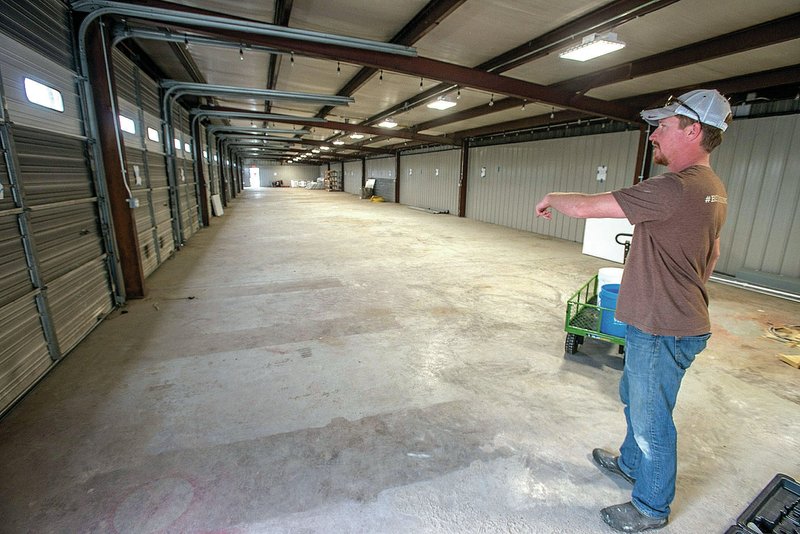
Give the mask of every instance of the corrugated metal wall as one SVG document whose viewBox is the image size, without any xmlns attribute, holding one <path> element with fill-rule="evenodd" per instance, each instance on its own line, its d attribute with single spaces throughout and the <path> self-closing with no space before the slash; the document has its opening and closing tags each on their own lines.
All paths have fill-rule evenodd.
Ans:
<svg viewBox="0 0 800 534">
<path fill-rule="evenodd" d="M 724 135 L 722 145 L 712 153 L 711 165 L 726 185 L 728 196 L 728 216 L 721 238 L 721 255 L 716 271 L 734 276 L 743 271 L 754 271 L 791 278 L 800 284 L 800 176 L 800 114 L 776 117 L 738 120 L 734 121 Z M 654 174 L 664 171 L 663 167 L 655 167 Z"/>
<path fill-rule="evenodd" d="M 366 162 L 367 179 L 376 178 L 374 194 L 383 198 L 390 203 L 395 201 L 395 157 L 389 157 L 387 158 L 381 158 L 367 159 Z"/>
<path fill-rule="evenodd" d="M 535 218 L 534 208 L 540 198 L 550 191 L 571 191 L 589 193 L 609 191 L 632 184 L 635 173 L 636 154 L 639 137 L 639 131 L 614 133 L 474 148 L 470 149 L 466 214 L 469 218 L 578 242 L 583 240 L 584 221 L 567 217 L 555 212 L 552 222 Z M 608 166 L 607 179 L 602 183 L 597 181 L 597 168 L 602 165 Z"/>
<path fill-rule="evenodd" d="M 349 161 L 344 163 L 344 191 L 348 193 L 359 195 L 361 194 L 362 182 L 362 163 L 360 159 L 356 161 Z"/>
<path fill-rule="evenodd" d="M 461 157 L 461 150 L 452 150 L 402 156 L 400 163 L 400 202 L 406 205 L 438 210 L 445 210 L 453 214 L 458 214 L 458 185 Z"/>
</svg>

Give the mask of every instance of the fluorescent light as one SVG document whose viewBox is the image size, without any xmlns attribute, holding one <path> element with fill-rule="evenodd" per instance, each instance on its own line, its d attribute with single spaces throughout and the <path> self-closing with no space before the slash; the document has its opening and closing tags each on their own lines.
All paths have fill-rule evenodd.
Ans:
<svg viewBox="0 0 800 534">
<path fill-rule="evenodd" d="M 364 135 L 359 133 L 354 133 L 350 135 L 350 138 L 355 139 L 360 139 L 364 138 Z"/>
<path fill-rule="evenodd" d="M 584 37 L 581 44 L 570 48 L 559 54 L 561 58 L 579 61 L 585 61 L 619 50 L 625 47 L 625 43 L 618 40 L 616 33 L 608 33 L 603 35 L 593 34 Z"/>
<path fill-rule="evenodd" d="M 429 108 L 440 110 L 445 110 L 450 108 L 456 106 L 456 102 L 448 100 L 442 97 L 440 97 L 436 100 L 427 104 L 428 109 Z"/>
<path fill-rule="evenodd" d="M 345 144 L 343 140 L 338 139 L 333 141 L 333 144 L 338 146 L 343 145 Z"/>
<path fill-rule="evenodd" d="M 394 128 L 398 125 L 395 121 L 390 118 L 386 118 L 386 119 L 379 123 L 378 126 L 381 127 L 386 128 L 390 128 L 388 129 Z"/>
<path fill-rule="evenodd" d="M 321 150 L 326 151 L 330 150 L 330 147 L 326 146 L 320 146 Z"/>
</svg>

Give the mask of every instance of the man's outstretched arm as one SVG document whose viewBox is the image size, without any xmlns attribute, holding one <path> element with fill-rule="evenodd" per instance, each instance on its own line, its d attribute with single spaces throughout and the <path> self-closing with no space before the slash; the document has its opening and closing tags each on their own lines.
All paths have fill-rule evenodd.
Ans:
<svg viewBox="0 0 800 534">
<path fill-rule="evenodd" d="M 552 192 L 544 196 L 536 207 L 536 216 L 548 219 L 552 218 L 551 208 L 571 217 L 580 218 L 626 218 L 625 214 L 614 197 L 610 192 L 595 194 Z"/>
</svg>

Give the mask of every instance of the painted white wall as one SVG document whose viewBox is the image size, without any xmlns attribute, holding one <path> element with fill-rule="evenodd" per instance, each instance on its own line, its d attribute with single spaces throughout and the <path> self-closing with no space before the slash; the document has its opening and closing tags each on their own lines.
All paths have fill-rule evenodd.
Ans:
<svg viewBox="0 0 800 534">
<path fill-rule="evenodd" d="M 284 186 L 288 187 L 292 180 L 301 181 L 313 181 L 320 177 L 320 167 L 315 165 L 282 165 L 273 161 L 257 160 L 248 160 L 245 164 L 245 169 L 249 169 L 252 165 L 256 165 L 259 169 L 259 175 L 261 183 L 261 187 L 271 187 L 273 181 L 282 180 Z"/>
</svg>

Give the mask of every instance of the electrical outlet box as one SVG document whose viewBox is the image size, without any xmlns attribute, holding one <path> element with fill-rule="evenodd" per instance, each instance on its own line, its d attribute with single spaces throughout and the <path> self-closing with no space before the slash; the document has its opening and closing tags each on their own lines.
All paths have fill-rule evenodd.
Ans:
<svg viewBox="0 0 800 534">
<path fill-rule="evenodd" d="M 139 200 L 136 198 L 132 197 L 128 199 L 129 208 L 130 207 L 131 209 L 135 209 L 139 207 Z"/>
</svg>

